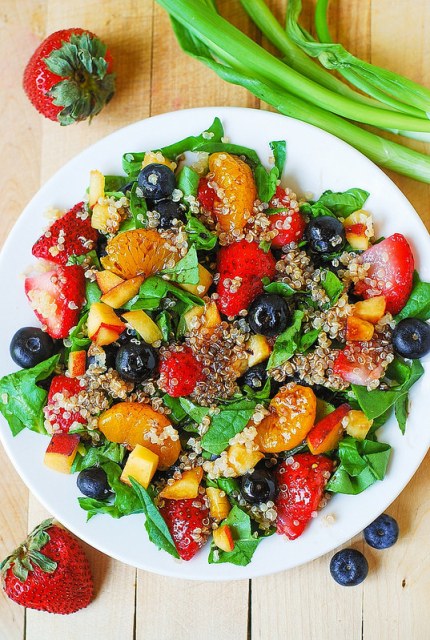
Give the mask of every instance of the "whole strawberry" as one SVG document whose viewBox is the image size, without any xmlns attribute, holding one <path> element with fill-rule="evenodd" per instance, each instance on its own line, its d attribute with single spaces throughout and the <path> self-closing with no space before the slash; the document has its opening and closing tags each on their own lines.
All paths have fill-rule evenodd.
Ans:
<svg viewBox="0 0 430 640">
<path fill-rule="evenodd" d="M 23 88 L 31 102 L 42 115 L 63 125 L 68 125 L 97 115 L 113 96 L 115 91 L 115 77 L 112 73 L 112 58 L 105 44 L 91 32 L 78 28 L 72 28 L 55 32 L 47 37 L 39 46 L 30 59 L 24 71 Z"/>
<path fill-rule="evenodd" d="M 78 542 L 69 532 L 55 524 L 50 518 L 37 526 L 17 549 L 0 564 L 3 588 L 8 597 L 20 605 L 30 608 L 60 614 L 70 614 L 87 607 L 93 598 L 94 590 L 88 561 Z"/>
</svg>

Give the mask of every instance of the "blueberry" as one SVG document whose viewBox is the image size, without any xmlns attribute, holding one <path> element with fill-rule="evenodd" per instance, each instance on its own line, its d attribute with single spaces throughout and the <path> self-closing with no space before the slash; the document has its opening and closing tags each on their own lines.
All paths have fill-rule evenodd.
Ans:
<svg viewBox="0 0 430 640">
<path fill-rule="evenodd" d="M 421 358 L 430 352 L 430 325 L 420 319 L 414 318 L 407 318 L 398 323 L 393 332 L 392 339 L 394 350 L 400 355 L 406 358 L 413 359 Z"/>
<path fill-rule="evenodd" d="M 104 470 L 100 467 L 92 467 L 79 472 L 77 479 L 77 485 L 82 494 L 88 497 L 98 500 L 106 499 L 111 493 L 110 487 L 107 480 L 107 476 Z"/>
<path fill-rule="evenodd" d="M 176 180 L 173 171 L 165 165 L 156 163 L 152 163 L 143 168 L 139 174 L 137 180 L 145 198 L 149 198 L 156 201 L 164 199 L 171 195 L 176 186 Z"/>
<path fill-rule="evenodd" d="M 54 354 L 56 349 L 54 340 L 45 332 L 39 328 L 31 327 L 23 327 L 16 332 L 12 338 L 10 345 L 10 354 L 14 362 L 21 367 L 25 369 L 31 368 L 43 361 L 49 358 Z"/>
<path fill-rule="evenodd" d="M 118 372 L 124 380 L 139 383 L 149 378 L 153 373 L 158 363 L 158 355 L 156 350 L 150 345 L 143 341 L 139 341 L 133 340 L 120 347 L 117 353 L 115 365 Z"/>
<path fill-rule="evenodd" d="M 107 254 L 106 248 L 108 240 L 106 236 L 102 234 L 99 234 L 97 241 L 96 248 L 96 252 L 98 257 L 100 258 L 106 256 Z"/>
<path fill-rule="evenodd" d="M 355 586 L 364 581 L 368 573 L 368 562 L 362 553 L 354 549 L 343 549 L 335 554 L 330 561 L 330 572 L 334 580 L 339 584 L 343 586 Z"/>
<path fill-rule="evenodd" d="M 263 389 L 267 379 L 267 361 L 265 361 L 249 368 L 245 373 L 242 378 L 241 382 L 249 386 L 252 390 L 257 391 Z"/>
<path fill-rule="evenodd" d="M 103 354 L 91 355 L 87 357 L 87 367 L 93 365 L 100 366 L 101 364 L 107 368 L 105 369 L 115 368 L 116 355 L 118 351 L 118 347 L 113 343 L 103 347 L 102 349 L 106 357 L 103 360 Z"/>
<path fill-rule="evenodd" d="M 262 294 L 253 301 L 249 309 L 247 320 L 251 328 L 255 333 L 267 336 L 275 336 L 283 332 L 287 327 L 291 317 L 287 303 L 283 297 L 275 294 Z"/>
<path fill-rule="evenodd" d="M 305 238 L 308 242 L 308 246 L 311 251 L 318 254 L 328 254 L 342 250 L 346 241 L 345 231 L 343 225 L 338 219 L 331 216 L 320 216 L 310 220 L 305 231 Z"/>
<path fill-rule="evenodd" d="M 172 228 L 173 224 L 173 220 L 179 220 L 185 222 L 185 215 L 184 211 L 179 202 L 174 202 L 170 199 L 166 199 L 155 202 L 153 206 L 153 210 L 159 213 L 159 220 L 158 224 L 159 228 L 166 229 Z"/>
<path fill-rule="evenodd" d="M 121 333 L 115 343 L 116 344 L 120 346 L 128 342 L 132 339 L 136 339 L 137 337 L 137 332 L 129 326 L 126 330 Z"/>
<path fill-rule="evenodd" d="M 273 500 L 275 496 L 275 482 L 270 472 L 265 469 L 255 469 L 252 474 L 247 474 L 241 477 L 241 491 L 244 498 L 251 503 L 265 503 L 270 500 Z"/>
<path fill-rule="evenodd" d="M 380 550 L 390 547 L 397 542 L 399 534 L 399 527 L 397 521 L 387 514 L 381 514 L 378 518 L 365 528 L 363 532 L 365 540 L 371 547 Z"/>
</svg>

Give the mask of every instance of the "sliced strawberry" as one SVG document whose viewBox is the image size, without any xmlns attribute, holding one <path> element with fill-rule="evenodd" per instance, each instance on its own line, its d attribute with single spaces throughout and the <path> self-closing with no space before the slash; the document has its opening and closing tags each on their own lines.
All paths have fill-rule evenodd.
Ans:
<svg viewBox="0 0 430 640">
<path fill-rule="evenodd" d="M 44 259 L 64 266 L 71 255 L 81 255 L 86 253 L 94 248 L 98 237 L 98 232 L 91 225 L 91 219 L 82 202 L 76 205 L 63 216 L 54 222 L 33 246 L 32 252 L 35 257 Z"/>
<path fill-rule="evenodd" d="M 262 278 L 267 277 L 272 280 L 276 271 L 276 262 L 270 251 L 266 253 L 254 242 L 249 243 L 245 239 L 221 248 L 218 255 L 218 269 L 220 277 L 217 287 L 218 298 L 217 303 L 218 309 L 227 316 L 235 316 L 242 310 L 247 309 L 256 296 L 263 292 Z"/>
<path fill-rule="evenodd" d="M 70 428 L 74 423 L 85 424 L 86 420 L 76 408 L 79 393 L 83 391 L 78 378 L 72 378 L 62 375 L 58 375 L 52 379 L 48 395 L 47 403 L 44 409 L 45 418 L 48 420 L 51 426 L 50 433 L 68 433 Z"/>
<path fill-rule="evenodd" d="M 272 246 L 276 248 L 281 248 L 285 245 L 289 244 L 293 242 L 298 243 L 303 236 L 305 230 L 306 224 L 302 216 L 296 209 L 291 207 L 291 203 L 289 195 L 286 190 L 278 186 L 275 194 L 270 203 L 270 208 L 283 208 L 287 210 L 269 216 L 270 224 L 269 230 L 274 230 L 278 231 L 278 235 L 273 238 L 272 242 Z M 294 204 L 297 206 L 297 202 Z"/>
<path fill-rule="evenodd" d="M 279 492 L 276 499 L 277 517 L 277 534 L 285 535 L 292 540 L 300 536 L 318 508 L 323 495 L 324 489 L 333 470 L 333 461 L 323 455 L 298 454 L 293 457 L 292 465 L 284 461 L 278 466 L 275 475 Z"/>
<path fill-rule="evenodd" d="M 37 317 L 46 327 L 47 333 L 54 338 L 66 338 L 71 328 L 77 324 L 79 317 L 80 310 L 85 300 L 85 280 L 83 268 L 77 265 L 60 267 L 56 270 L 43 273 L 25 278 L 25 292 Z"/>
<path fill-rule="evenodd" d="M 366 342 L 359 341 L 350 343 L 337 355 L 333 365 L 333 373 L 349 383 L 359 385 L 367 385 L 371 382 L 378 379 L 383 375 L 384 369 L 380 361 L 380 354 L 382 349 L 378 342 L 373 340 Z"/>
<path fill-rule="evenodd" d="M 354 293 L 366 299 L 380 295 L 384 295 L 387 305 L 386 310 L 395 316 L 405 305 L 410 295 L 413 286 L 414 258 L 409 244 L 402 234 L 396 233 L 365 251 L 360 257 L 360 261 L 370 265 L 366 278 L 355 285 Z"/>
<path fill-rule="evenodd" d="M 199 179 L 199 181 L 197 198 L 201 205 L 206 211 L 211 212 L 213 211 L 214 203 L 216 198 L 216 194 L 215 190 L 208 185 L 208 179 L 205 177 Z"/>
<path fill-rule="evenodd" d="M 160 371 L 159 386 L 165 392 L 174 397 L 188 396 L 193 392 L 198 382 L 206 380 L 203 371 L 203 365 L 197 360 L 190 347 L 184 345 L 180 351 L 171 352 L 166 356 L 161 358 L 160 365 Z"/>
<path fill-rule="evenodd" d="M 195 499 L 169 500 L 164 500 L 164 504 L 159 510 L 164 519 L 171 534 L 180 557 L 185 560 L 190 560 L 206 542 L 210 533 L 209 524 L 209 511 L 202 496 Z"/>
</svg>

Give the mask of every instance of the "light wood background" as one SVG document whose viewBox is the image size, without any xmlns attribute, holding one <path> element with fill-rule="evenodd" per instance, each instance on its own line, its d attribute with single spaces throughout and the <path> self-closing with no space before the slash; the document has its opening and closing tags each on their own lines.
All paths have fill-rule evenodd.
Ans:
<svg viewBox="0 0 430 640">
<path fill-rule="evenodd" d="M 164 12 L 151 0 L 0 0 L 0 96 L 0 184 L 2 199 L 0 241 L 4 240 L 22 209 L 44 181 L 77 152 L 116 129 L 147 116 L 183 108 L 208 105 L 265 106 L 241 89 L 228 85 L 180 52 Z M 338 587 L 329 576 L 329 555 L 292 571 L 250 581 L 216 584 L 172 580 L 132 569 L 87 547 L 97 586 L 97 598 L 89 608 L 70 617 L 54 616 L 21 608 L 0 594 L 0 640 L 85 640 L 90 637 L 96 640 L 184 640 L 201 635 L 207 640 L 359 640 L 427 640 L 430 636 L 430 560 L 428 540 L 430 532 L 430 460 L 428 456 L 413 479 L 389 510 L 400 522 L 401 538 L 396 546 L 382 553 L 365 549 L 371 573 L 363 585 L 349 589 Z M 26 62 L 42 38 L 55 30 L 76 26 L 88 28 L 108 42 L 116 60 L 117 96 L 90 126 L 84 123 L 63 129 L 38 115 L 26 100 L 21 88 L 21 77 Z M 426 0 L 341 0 L 332 3 L 332 23 L 335 35 L 355 53 L 375 63 L 406 74 L 430 87 L 430 2 Z M 4 452 L 0 449 L 0 557 L 4 557 L 45 514 L 19 478 Z M 391 175 L 428 224 L 429 186 Z M 237 0 L 223 1 L 222 12 L 254 37 L 260 37 L 244 16 Z M 285 0 L 271 0 L 270 5 L 281 15 Z M 304 0 L 309 18 L 312 0 Z M 2 313 L 7 313 L 7 300 L 1 301 Z M 363 545 L 359 538 L 352 543 L 360 549 Z"/>
</svg>

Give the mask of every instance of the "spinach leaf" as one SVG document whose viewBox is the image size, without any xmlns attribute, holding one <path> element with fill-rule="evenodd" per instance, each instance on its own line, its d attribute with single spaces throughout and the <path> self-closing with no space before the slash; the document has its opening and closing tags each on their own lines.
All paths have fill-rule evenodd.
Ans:
<svg viewBox="0 0 430 640">
<path fill-rule="evenodd" d="M 163 340 L 167 342 L 169 340 L 172 330 L 170 314 L 166 311 L 162 311 L 156 318 L 156 323 L 161 331 Z"/>
<path fill-rule="evenodd" d="M 400 429 L 403 434 L 405 433 L 407 419 L 409 411 L 409 393 L 404 394 L 399 396 L 399 398 L 395 401 L 394 406 L 394 410 L 397 421 Z"/>
<path fill-rule="evenodd" d="M 91 339 L 87 335 L 86 329 L 86 325 L 88 317 L 88 310 L 82 314 L 80 319 L 77 325 L 73 329 L 69 335 L 69 339 L 71 342 L 70 351 L 76 351 L 86 349 L 91 345 Z"/>
<path fill-rule="evenodd" d="M 40 433 L 45 434 L 43 407 L 46 405 L 47 392 L 36 383 L 47 378 L 53 373 L 59 360 L 60 355 L 55 355 L 30 369 L 25 369 L 7 375 L 0 379 L 0 411 L 8 423 L 14 437 L 25 428 Z"/>
<path fill-rule="evenodd" d="M 284 332 L 280 334 L 276 340 L 266 368 L 270 369 L 281 365 L 292 357 L 297 350 L 300 339 L 300 330 L 304 316 L 304 312 L 300 310 L 295 310 L 293 316 L 291 326 L 287 328 Z"/>
<path fill-rule="evenodd" d="M 317 341 L 319 333 L 321 332 L 321 329 L 312 329 L 307 332 L 301 335 L 300 335 L 297 346 L 297 352 L 304 353 Z"/>
<path fill-rule="evenodd" d="M 391 451 L 390 445 L 371 440 L 365 440 L 361 441 L 351 437 L 346 437 L 339 443 L 339 455 L 341 464 L 335 472 L 325 489 L 334 493 L 342 493 L 355 495 L 362 492 L 372 484 L 378 480 L 382 480 L 385 476 Z"/>
<path fill-rule="evenodd" d="M 75 255 L 71 255 L 68 259 L 66 265 L 82 265 L 83 262 L 89 259 L 90 265 L 94 267 L 99 270 L 102 268 L 97 254 L 95 250 L 92 250 L 84 254 L 78 255 L 80 256 Z"/>
<path fill-rule="evenodd" d="M 264 385 L 261 389 L 255 390 L 248 386 L 244 384 L 243 391 L 248 399 L 262 401 L 266 400 L 270 397 L 271 389 L 271 381 L 269 377 L 268 377 Z"/>
<path fill-rule="evenodd" d="M 160 306 L 161 300 L 170 294 L 191 307 L 196 305 L 203 306 L 204 304 L 202 299 L 173 285 L 160 277 L 154 276 L 149 276 L 142 285 L 137 296 L 136 296 L 123 307 L 130 310 L 141 309 L 151 310 L 156 309 Z"/>
<path fill-rule="evenodd" d="M 269 293 L 280 295 L 284 297 L 290 297 L 296 294 L 298 292 L 287 284 L 282 282 L 270 282 L 269 278 L 262 278 L 262 281 L 264 286 L 264 290 Z"/>
<path fill-rule="evenodd" d="M 198 250 L 204 250 L 209 251 L 213 249 L 217 242 L 217 235 L 208 229 L 199 219 L 195 217 L 189 212 L 186 213 L 187 219 L 187 223 L 185 227 L 189 242 Z"/>
<path fill-rule="evenodd" d="M 252 417 L 256 405 L 255 401 L 248 399 L 243 399 L 221 407 L 219 412 L 212 416 L 211 423 L 208 430 L 204 435 L 201 442 L 202 448 L 214 454 L 219 454 L 227 448 L 230 439 L 242 431 Z"/>
<path fill-rule="evenodd" d="M 318 201 L 319 204 L 327 208 L 339 217 L 347 217 L 352 213 L 362 208 L 370 194 L 366 191 L 358 188 L 351 188 L 344 192 L 335 192 L 328 190 L 321 195 Z"/>
<path fill-rule="evenodd" d="M 102 295 L 102 293 L 99 287 L 95 281 L 86 280 L 85 287 L 85 291 L 86 303 L 85 308 L 89 308 L 94 302 L 99 302 Z"/>
<path fill-rule="evenodd" d="M 315 424 L 316 424 L 325 417 L 331 413 L 335 410 L 335 406 L 328 402 L 317 397 L 316 400 L 316 413 Z"/>
<path fill-rule="evenodd" d="M 259 243 L 259 248 L 263 250 L 267 254 L 271 247 L 271 241 L 263 240 Z"/>
<path fill-rule="evenodd" d="M 217 479 L 217 486 L 229 496 L 234 492 L 240 493 L 240 488 L 239 484 L 237 480 L 232 478 L 224 478 L 222 477 Z"/>
<path fill-rule="evenodd" d="M 340 279 L 331 271 L 327 270 L 323 275 L 321 283 L 330 301 L 330 306 L 333 306 L 338 300 L 344 289 L 344 286 Z"/>
<path fill-rule="evenodd" d="M 276 191 L 277 183 L 279 175 L 279 172 L 276 166 L 271 168 L 268 172 L 262 164 L 258 164 L 254 170 L 254 174 L 259 200 L 266 203 L 270 202 Z"/>
<path fill-rule="evenodd" d="M 147 530 L 149 539 L 160 549 L 162 549 L 174 557 L 180 558 L 169 530 L 160 512 L 153 502 L 148 492 L 145 488 L 132 478 L 130 479 L 133 489 L 137 496 L 141 505 L 142 510 L 145 514 L 145 529 Z"/>
<path fill-rule="evenodd" d="M 119 192 L 128 182 L 128 176 L 109 175 L 105 175 L 105 185 L 104 187 L 105 193 L 115 192 Z M 120 194 L 123 195 L 125 194 Z"/>
<path fill-rule="evenodd" d="M 424 320 L 430 319 L 430 283 L 421 281 L 419 274 L 415 271 L 414 276 L 412 292 L 406 304 L 395 318 L 396 321 L 411 317 L 415 317 Z"/>
<path fill-rule="evenodd" d="M 239 156 L 245 156 L 252 167 L 261 165 L 259 157 L 255 150 L 244 146 L 231 143 L 226 143 L 219 141 L 219 142 L 214 140 L 207 142 L 199 147 L 199 151 L 210 153 L 224 152 Z"/>
<path fill-rule="evenodd" d="M 246 566 L 251 561 L 252 557 L 262 538 L 257 538 L 252 535 L 250 516 L 237 506 L 234 506 L 231 510 L 228 517 L 221 523 L 230 527 L 234 541 L 234 549 L 229 552 L 222 551 L 212 543 L 208 559 L 208 563 L 231 563 L 240 566 Z"/>
<path fill-rule="evenodd" d="M 211 411 L 211 409 L 207 407 L 202 407 L 194 403 L 187 398 L 180 397 L 179 400 L 181 407 L 190 418 L 197 423 L 200 423 Z"/>
<path fill-rule="evenodd" d="M 162 397 L 163 403 L 172 411 L 169 415 L 170 419 L 176 424 L 180 423 L 187 415 L 187 413 L 182 407 L 180 402 L 180 398 L 175 398 L 166 394 Z"/>
<path fill-rule="evenodd" d="M 284 168 L 287 156 L 286 143 L 285 139 L 280 141 L 273 141 L 269 142 L 269 145 L 272 150 L 274 156 L 275 162 L 275 166 L 278 171 L 278 177 L 281 178 Z"/>
<path fill-rule="evenodd" d="M 184 166 L 179 173 L 177 177 L 177 188 L 182 192 L 185 197 L 190 195 L 196 197 L 197 195 L 199 180 L 199 174 L 191 168 L 187 166 Z"/>
<path fill-rule="evenodd" d="M 123 445 L 107 441 L 102 445 L 97 447 L 90 445 L 86 450 L 85 454 L 83 455 L 78 452 L 72 466 L 71 473 L 79 472 L 82 470 L 95 466 L 99 466 L 103 463 L 110 461 L 120 464 L 123 460 L 125 455 L 125 448 Z"/>
<path fill-rule="evenodd" d="M 199 266 L 197 252 L 195 246 L 191 246 L 186 255 L 180 260 L 176 264 L 173 268 L 163 270 L 161 273 L 169 276 L 169 280 L 177 283 L 197 285 L 199 282 Z"/>
</svg>

